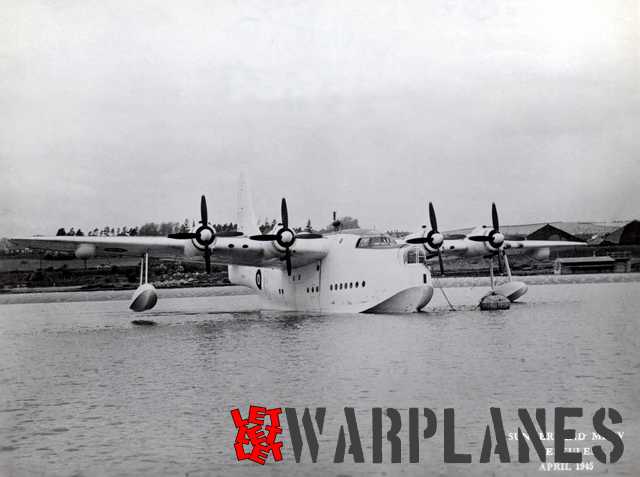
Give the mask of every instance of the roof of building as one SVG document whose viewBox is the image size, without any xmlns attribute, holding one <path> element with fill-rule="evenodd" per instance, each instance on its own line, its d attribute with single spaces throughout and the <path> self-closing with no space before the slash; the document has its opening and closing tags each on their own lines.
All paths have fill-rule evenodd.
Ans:
<svg viewBox="0 0 640 477">
<path fill-rule="evenodd" d="M 606 242 L 614 244 L 620 244 L 623 234 L 627 231 L 634 233 L 629 229 L 636 227 L 636 241 L 637 239 L 637 229 L 640 224 L 639 220 L 634 220 L 629 222 L 609 233 L 605 234 L 600 238 L 599 242 Z"/>
<path fill-rule="evenodd" d="M 629 223 L 629 221 L 599 222 L 570 222 L 556 221 L 554 222 L 549 222 L 514 225 L 501 225 L 500 230 L 506 235 L 516 235 L 527 236 L 548 225 L 555 227 L 571 235 L 582 238 L 596 238 L 612 232 L 617 229 Z M 464 228 L 445 232 L 447 235 L 462 234 L 468 234 L 474 228 Z"/>
</svg>

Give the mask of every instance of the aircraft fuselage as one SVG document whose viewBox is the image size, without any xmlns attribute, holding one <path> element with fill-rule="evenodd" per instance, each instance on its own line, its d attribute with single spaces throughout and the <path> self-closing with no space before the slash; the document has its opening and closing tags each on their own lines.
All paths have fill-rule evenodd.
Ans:
<svg viewBox="0 0 640 477">
<path fill-rule="evenodd" d="M 400 313 L 413 312 L 421 309 L 432 299 L 433 285 L 429 269 L 420 263 L 407 263 L 406 254 L 408 248 L 395 246 L 377 248 L 373 247 L 367 248 L 357 247 L 362 236 L 347 234 L 336 234 L 325 237 L 329 242 L 327 255 L 322 259 L 304 266 L 295 268 L 290 277 L 283 268 L 271 268 L 235 265 L 229 265 L 229 278 L 232 283 L 247 286 L 257 291 L 263 298 L 265 308 L 322 312 L 359 312 Z"/>
</svg>

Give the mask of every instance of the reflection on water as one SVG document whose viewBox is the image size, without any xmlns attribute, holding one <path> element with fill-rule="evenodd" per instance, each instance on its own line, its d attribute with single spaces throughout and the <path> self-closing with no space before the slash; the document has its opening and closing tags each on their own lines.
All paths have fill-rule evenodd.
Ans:
<svg viewBox="0 0 640 477">
<path fill-rule="evenodd" d="M 361 464 L 331 464 L 344 406 L 356 406 L 366 460 L 371 461 L 370 407 L 387 405 L 405 412 L 410 406 L 434 408 L 441 426 L 443 407 L 456 408 L 456 446 L 478 458 L 491 405 L 503 408 L 506 430 L 516 430 L 517 407 L 584 406 L 586 419 L 575 421 L 579 430 L 592 431 L 590 417 L 599 406 L 616 407 L 623 416 L 625 455 L 614 468 L 597 464 L 594 473 L 637 475 L 639 419 L 638 283 L 532 286 L 524 303 L 514 305 L 510 311 L 488 313 L 474 310 L 481 291 L 459 288 L 446 291 L 459 311 L 450 311 L 438 292 L 427 313 L 408 315 L 316 315 L 259 311 L 256 296 L 174 298 L 163 301 L 143 318 L 155 320 L 157 327 L 134 327 L 129 321 L 140 316 L 128 312 L 122 301 L 0 305 L 0 474 L 87 475 L 204 475 L 261 472 L 258 466 L 236 464 L 232 446 L 235 433 L 229 415 L 230 408 L 257 403 L 276 406 L 328 407 L 318 464 L 295 464 L 285 428 L 285 462 L 267 468 L 273 474 L 394 475 L 400 472 L 419 475 L 431 473 L 510 475 L 515 471 L 537 475 L 537 465 L 500 464 L 442 465 L 442 430 L 421 445 L 421 463 L 408 466 Z M 518 447 L 511 444 L 515 461 Z"/>
</svg>

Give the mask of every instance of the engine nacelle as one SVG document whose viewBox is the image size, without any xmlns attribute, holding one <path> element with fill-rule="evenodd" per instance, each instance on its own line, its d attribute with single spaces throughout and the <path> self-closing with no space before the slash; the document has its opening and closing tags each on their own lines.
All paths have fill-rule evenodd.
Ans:
<svg viewBox="0 0 640 477">
<path fill-rule="evenodd" d="M 441 247 L 444 241 L 443 235 L 438 232 L 431 231 L 427 231 L 423 230 L 409 235 L 405 237 L 405 242 L 411 244 L 418 244 L 422 245 L 425 250 L 430 254 L 437 253 L 439 248 Z"/>
<path fill-rule="evenodd" d="M 532 250 L 531 255 L 533 257 L 538 260 L 545 260 L 549 258 L 550 256 L 550 248 L 548 247 L 543 247 L 545 248 L 540 248 Z"/>
<path fill-rule="evenodd" d="M 193 238 L 186 242 L 184 248 L 184 253 L 186 257 L 202 257 L 205 247 L 199 243 L 195 238 Z M 202 233 L 207 235 L 202 238 L 210 239 L 209 231 L 206 230 Z M 213 241 L 210 242 L 210 246 L 213 247 L 217 239 L 214 236 Z M 191 229 L 191 233 L 195 233 L 200 228 L 198 227 Z"/>
<path fill-rule="evenodd" d="M 79 245 L 77 249 L 75 250 L 75 254 L 76 258 L 85 260 L 94 257 L 96 252 L 95 245 L 89 244 L 84 243 Z"/>
<path fill-rule="evenodd" d="M 153 308 L 156 304 L 158 299 L 157 292 L 154 286 L 148 283 L 146 283 L 139 286 L 133 294 L 129 308 L 136 312 L 142 312 Z"/>
</svg>

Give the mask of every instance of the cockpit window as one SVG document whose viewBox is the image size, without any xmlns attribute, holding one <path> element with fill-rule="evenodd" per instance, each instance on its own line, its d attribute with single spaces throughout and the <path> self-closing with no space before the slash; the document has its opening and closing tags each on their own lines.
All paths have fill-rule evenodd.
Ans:
<svg viewBox="0 0 640 477">
<path fill-rule="evenodd" d="M 396 242 L 390 237 L 385 235 L 375 235 L 371 236 L 362 237 L 357 241 L 356 248 L 366 248 L 370 249 L 375 248 L 394 248 L 398 246 Z"/>
</svg>

